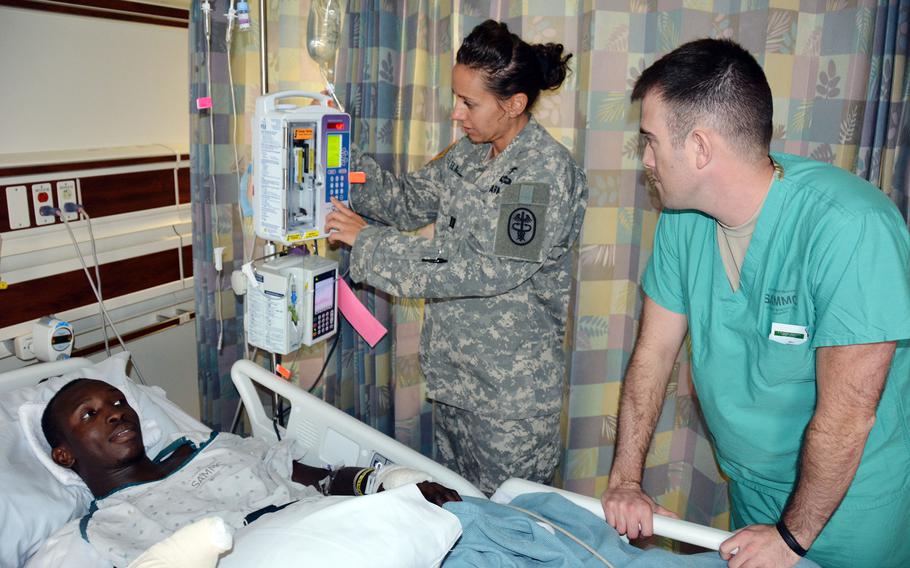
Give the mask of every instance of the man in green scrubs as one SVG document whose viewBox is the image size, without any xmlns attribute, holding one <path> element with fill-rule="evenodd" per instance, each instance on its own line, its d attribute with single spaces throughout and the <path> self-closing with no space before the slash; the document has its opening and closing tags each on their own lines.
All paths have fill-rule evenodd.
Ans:
<svg viewBox="0 0 910 568">
<path fill-rule="evenodd" d="M 666 512 L 641 490 L 642 469 L 674 361 L 688 330 L 694 382 L 720 466 L 729 479 L 733 526 L 738 531 L 720 547 L 730 567 L 793 566 L 802 554 L 824 566 L 910 566 L 910 336 L 910 239 L 905 222 L 891 202 L 876 187 L 836 167 L 789 155 L 770 153 L 772 96 L 762 69 L 747 51 L 727 40 L 699 40 L 679 47 L 646 70 L 637 81 L 632 100 L 641 100 L 641 134 L 644 140 L 643 162 L 665 208 L 658 223 L 652 259 L 643 278 L 644 301 L 640 333 L 624 379 L 614 464 L 602 500 L 608 523 L 633 538 L 652 534 L 652 512 Z"/>
</svg>

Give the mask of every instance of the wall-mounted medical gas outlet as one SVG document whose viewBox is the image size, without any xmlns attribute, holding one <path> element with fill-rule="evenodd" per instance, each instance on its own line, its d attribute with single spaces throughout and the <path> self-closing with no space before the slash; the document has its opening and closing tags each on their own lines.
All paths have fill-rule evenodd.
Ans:
<svg viewBox="0 0 910 568">
<path fill-rule="evenodd" d="M 337 291 L 338 263 L 315 255 L 305 256 L 289 255 L 253 268 L 253 280 L 246 286 L 244 323 L 248 341 L 251 345 L 272 353 L 285 355 L 333 336 L 338 328 Z"/>
<path fill-rule="evenodd" d="M 286 244 L 325 237 L 325 217 L 332 209 L 331 196 L 347 205 L 349 192 L 350 116 L 328 106 L 329 96 L 301 91 L 282 91 L 257 98 L 253 127 L 254 227 L 256 234 L 264 239 Z M 321 105 L 296 106 L 278 101 L 298 97 L 320 100 Z"/>
<path fill-rule="evenodd" d="M 25 336 L 19 336 L 14 339 L 14 352 L 17 358 L 24 361 L 32 360 L 36 358 L 36 356 L 32 348 L 32 344 L 33 340 L 31 335 L 27 335 Z"/>
<path fill-rule="evenodd" d="M 26 228 L 31 225 L 29 214 L 29 198 L 26 186 L 25 185 L 7 187 L 6 192 L 8 215 L 9 222 L 11 230 Z"/>
<path fill-rule="evenodd" d="M 52 224 L 55 222 L 55 216 L 52 212 L 50 215 L 42 215 L 40 209 L 45 206 L 54 207 L 52 195 L 52 188 L 50 183 L 41 183 L 31 185 L 32 195 L 32 207 L 37 226 Z"/>
<path fill-rule="evenodd" d="M 74 180 L 56 181 L 57 201 L 57 205 L 63 214 L 63 217 L 68 221 L 74 221 L 78 219 L 78 213 L 75 211 L 67 213 L 65 208 L 66 204 L 70 203 L 74 205 L 78 203 L 76 184 Z"/>
</svg>

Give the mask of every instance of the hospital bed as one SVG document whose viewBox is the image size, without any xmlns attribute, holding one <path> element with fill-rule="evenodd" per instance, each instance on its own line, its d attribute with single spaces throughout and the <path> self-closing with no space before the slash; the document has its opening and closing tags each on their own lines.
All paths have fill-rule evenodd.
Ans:
<svg viewBox="0 0 910 568">
<path fill-rule="evenodd" d="M 239 392 L 251 423 L 254 436 L 276 439 L 275 426 L 265 410 L 262 398 L 255 388 L 256 384 L 287 399 L 292 406 L 285 434 L 293 436 L 306 447 L 314 449 L 301 461 L 314 466 L 341 463 L 345 465 L 371 466 L 389 461 L 422 470 L 433 476 L 434 480 L 457 491 L 462 495 L 483 497 L 482 493 L 468 481 L 450 470 L 355 419 L 343 412 L 287 382 L 248 360 L 240 360 L 233 365 L 231 373 L 232 379 Z M 731 536 L 729 532 L 656 514 L 654 521 L 654 534 L 716 551 L 722 542 Z M 524 480 L 515 478 L 505 481 L 494 496 L 494 500 L 506 502 L 521 494 L 542 491 L 556 492 L 603 519 L 603 511 L 598 499 Z"/>
<path fill-rule="evenodd" d="M 461 495 L 482 497 L 481 493 L 467 480 L 402 444 L 378 432 L 330 405 L 272 374 L 251 361 L 241 360 L 233 366 L 231 374 L 243 401 L 255 436 L 269 440 L 290 437 L 307 450 L 301 461 L 314 466 L 338 465 L 361 466 L 394 463 L 427 472 L 435 481 L 459 491 Z M 29 537 L 42 534 L 45 538 L 69 518 L 81 516 L 80 508 L 87 508 L 86 497 L 51 487 L 56 481 L 41 476 L 40 467 L 31 469 L 27 479 L 8 479 L 17 469 L 30 467 L 21 449 L 7 447 L 19 443 L 13 430 L 15 418 L 13 409 L 40 381 L 92 365 L 91 360 L 71 359 L 66 361 L 35 365 L 0 375 L 0 468 L 0 485 L 6 493 L 0 505 L 4 520 L 1 547 L 0 566 L 15 565 L 34 552 L 35 544 L 25 546 L 8 540 L 16 535 L 7 534 L 18 509 L 21 522 L 32 522 L 45 505 L 35 506 L 16 501 L 20 493 L 45 487 L 43 498 L 48 499 L 47 509 L 68 502 L 76 509 L 67 514 L 56 511 L 57 518 L 41 522 Z M 654 517 L 655 534 L 715 550 L 731 533 L 683 521 L 662 517 Z M 597 499 L 513 478 L 504 483 L 493 497 L 493 501 L 506 502 L 519 495 L 539 491 L 556 492 L 602 518 L 603 514 Z M 208 431 L 207 427 L 191 417 L 165 398 L 162 389 L 134 385 L 143 396 L 172 420 L 177 429 Z M 290 408 L 286 427 L 279 425 L 271 419 L 262 400 L 271 400 L 272 392 L 286 399 Z M 22 488 L 10 501 L 9 486 Z M 10 561 L 19 554 L 19 562 Z"/>
</svg>

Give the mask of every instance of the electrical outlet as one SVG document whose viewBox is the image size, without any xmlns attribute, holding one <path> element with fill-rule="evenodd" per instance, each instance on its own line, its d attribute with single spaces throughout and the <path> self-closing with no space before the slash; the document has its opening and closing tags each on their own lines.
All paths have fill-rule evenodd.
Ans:
<svg viewBox="0 0 910 568">
<path fill-rule="evenodd" d="M 43 206 L 54 207 L 53 199 L 51 194 L 52 188 L 50 183 L 42 183 L 31 185 L 32 193 L 32 201 L 34 216 L 36 221 L 36 225 L 46 225 L 55 223 L 55 215 L 41 215 L 40 210 Z"/>
<path fill-rule="evenodd" d="M 23 336 L 19 336 L 14 339 L 14 350 L 16 357 L 24 361 L 35 359 L 36 355 L 32 349 L 33 340 L 32 335 L 25 335 Z"/>
<path fill-rule="evenodd" d="M 78 213 L 74 211 L 70 213 L 66 211 L 66 204 L 70 203 L 74 205 L 77 204 L 76 185 L 74 180 L 66 180 L 56 182 L 57 200 L 57 205 L 61 211 L 64 218 L 68 221 L 74 221 L 78 219 Z"/>
</svg>

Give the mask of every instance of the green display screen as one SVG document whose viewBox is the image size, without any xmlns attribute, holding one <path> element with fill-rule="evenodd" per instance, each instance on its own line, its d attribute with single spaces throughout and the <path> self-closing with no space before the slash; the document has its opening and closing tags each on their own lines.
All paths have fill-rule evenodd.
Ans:
<svg viewBox="0 0 910 568">
<path fill-rule="evenodd" d="M 327 139 L 326 168 L 339 168 L 341 165 L 341 157 L 342 135 L 328 135 Z"/>
</svg>

